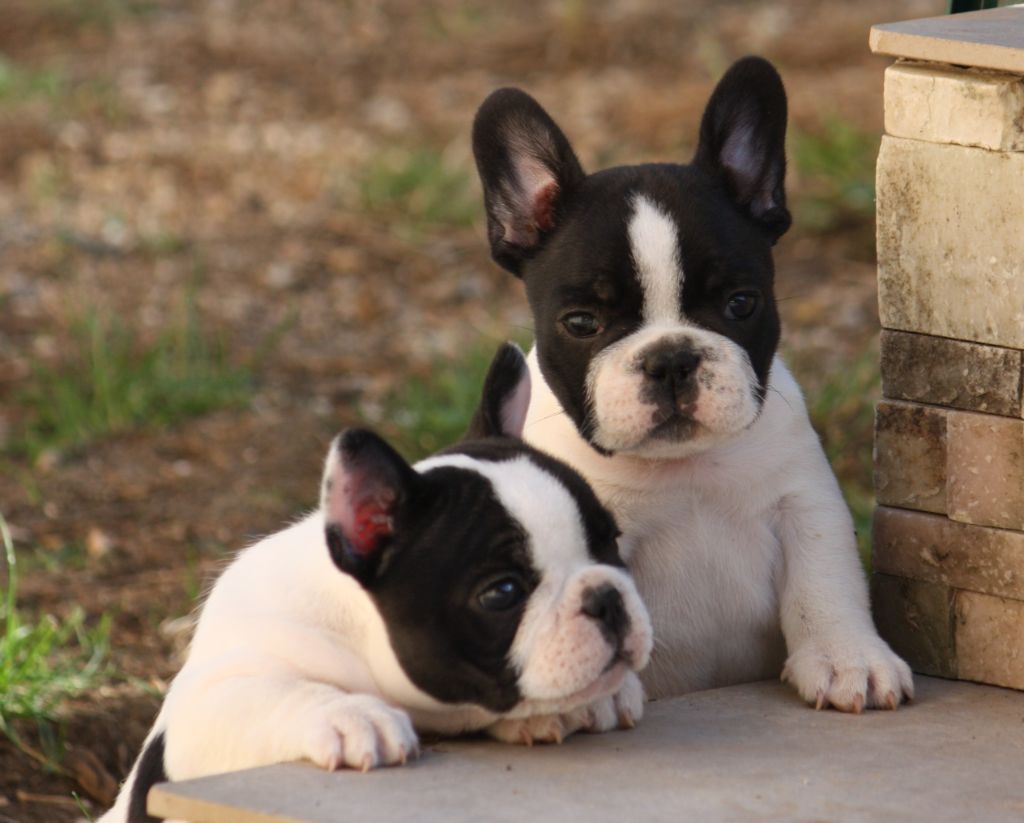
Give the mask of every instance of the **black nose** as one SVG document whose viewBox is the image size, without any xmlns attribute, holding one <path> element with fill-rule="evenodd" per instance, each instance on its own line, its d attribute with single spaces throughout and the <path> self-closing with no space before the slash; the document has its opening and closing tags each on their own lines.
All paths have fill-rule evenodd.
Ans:
<svg viewBox="0 0 1024 823">
<path fill-rule="evenodd" d="M 588 588 L 583 594 L 581 611 L 599 623 L 602 632 L 610 643 L 618 644 L 627 631 L 629 624 L 629 619 L 619 590 L 610 584 L 596 588 Z"/>
<path fill-rule="evenodd" d="M 643 371 L 655 382 L 674 388 L 677 393 L 681 386 L 688 381 L 698 368 L 701 358 L 699 354 L 689 349 L 657 349 L 644 356 L 642 363 Z"/>
</svg>

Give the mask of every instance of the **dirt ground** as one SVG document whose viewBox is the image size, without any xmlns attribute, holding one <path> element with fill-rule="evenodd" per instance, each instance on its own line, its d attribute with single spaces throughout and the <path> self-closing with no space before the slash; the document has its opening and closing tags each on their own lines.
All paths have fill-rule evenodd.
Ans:
<svg viewBox="0 0 1024 823">
<path fill-rule="evenodd" d="M 793 128 L 814 135 L 838 121 L 868 136 L 881 132 L 882 60 L 867 53 L 870 23 L 943 13 L 942 0 L 686 2 L 329 2 L 325 0 L 4 0 L 0 21 L 0 67 L 20 71 L 21 85 L 0 100 L 0 504 L 26 562 L 18 596 L 23 612 L 65 614 L 76 603 L 93 619 L 112 614 L 111 659 L 120 677 L 67 707 L 64 733 L 70 752 L 91 751 L 102 771 L 123 778 L 179 659 L 195 597 L 233 549 L 287 521 L 314 501 L 323 450 L 336 430 L 359 419 L 378 423 L 390 392 L 409 375 L 430 376 L 479 340 L 500 340 L 530 323 L 520 285 L 489 261 L 469 143 L 472 113 L 490 89 L 511 83 L 532 91 L 564 127 L 587 169 L 624 161 L 688 160 L 710 86 L 732 59 L 753 51 L 777 62 L 789 90 Z M 172 321 L 186 293 L 193 293 L 201 320 L 222 339 L 229 362 L 254 373 L 255 393 L 243 404 L 30 457 L 16 448 L 36 409 L 24 397 L 40 368 L 61 368 L 76 351 L 75 319 L 86 309 L 115 315 L 146 342 Z M 799 224 L 779 245 L 777 258 L 785 344 L 807 381 L 832 379 L 869 348 L 877 333 L 870 216 L 837 214 L 815 230 L 799 225 L 801 196 L 815 197 L 814 182 L 791 163 L 790 189 Z M 66 821 L 82 816 L 69 794 L 77 790 L 93 812 L 109 797 L 49 771 L 0 738 L 0 821 Z M 440 193 L 404 185 L 389 169 L 404 164 L 435 176 Z"/>
</svg>

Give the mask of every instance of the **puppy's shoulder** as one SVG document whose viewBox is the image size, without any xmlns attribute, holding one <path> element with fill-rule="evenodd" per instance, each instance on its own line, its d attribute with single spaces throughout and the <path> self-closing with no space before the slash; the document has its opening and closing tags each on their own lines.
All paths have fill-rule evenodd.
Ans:
<svg viewBox="0 0 1024 823">
<path fill-rule="evenodd" d="M 772 489 L 780 491 L 794 483 L 799 485 L 810 467 L 818 463 L 822 453 L 820 442 L 812 426 L 801 388 L 781 358 L 776 356 L 773 362 L 764 405 L 760 417 L 746 433 L 729 446 L 729 454 L 734 459 L 742 462 L 745 475 L 751 479 L 761 479 Z"/>
<path fill-rule="evenodd" d="M 775 437 L 803 439 L 809 435 L 814 436 L 803 391 L 795 378 L 780 356 L 776 355 L 772 364 L 762 416 Z"/>
<path fill-rule="evenodd" d="M 210 622 L 222 614 L 234 615 L 267 609 L 276 611 L 286 607 L 294 592 L 313 591 L 327 577 L 340 576 L 332 566 L 325 541 L 322 513 L 315 511 L 283 529 L 260 539 L 237 553 L 213 584 L 202 606 L 201 621 Z"/>
</svg>

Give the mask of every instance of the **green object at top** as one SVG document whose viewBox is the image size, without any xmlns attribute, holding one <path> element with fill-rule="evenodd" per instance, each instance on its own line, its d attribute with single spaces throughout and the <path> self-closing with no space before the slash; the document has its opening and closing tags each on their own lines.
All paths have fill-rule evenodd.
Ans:
<svg viewBox="0 0 1024 823">
<path fill-rule="evenodd" d="M 953 14 L 974 11 L 997 8 L 1000 4 L 999 0 L 950 0 L 949 7 L 949 13 Z"/>
</svg>

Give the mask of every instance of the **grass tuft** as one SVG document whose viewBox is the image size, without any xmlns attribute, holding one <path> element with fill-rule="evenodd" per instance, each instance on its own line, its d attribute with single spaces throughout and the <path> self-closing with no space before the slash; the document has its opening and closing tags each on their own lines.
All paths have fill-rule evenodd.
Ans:
<svg viewBox="0 0 1024 823">
<path fill-rule="evenodd" d="M 60 119 L 71 117 L 85 117 L 98 116 L 112 123 L 121 123 L 128 113 L 118 95 L 115 84 L 109 78 L 96 78 L 72 79 L 61 65 L 35 67 L 17 63 L 6 58 L 0 52 L 0 108 L 21 106 L 42 102 L 51 116 Z"/>
<path fill-rule="evenodd" d="M 360 190 L 363 207 L 370 211 L 386 214 L 400 218 L 414 230 L 420 230 L 428 225 L 471 226 L 479 213 L 479 204 L 470 184 L 470 177 L 463 168 L 450 168 L 440 153 L 429 148 L 411 152 L 399 152 L 382 155 L 371 164 L 360 182 Z"/>
<path fill-rule="evenodd" d="M 482 384 L 496 347 L 481 343 L 474 346 L 455 363 L 439 362 L 430 375 L 415 376 L 405 381 L 385 400 L 384 422 L 378 425 L 382 432 L 408 460 L 418 460 L 458 440 L 464 433 L 479 403 Z"/>
<path fill-rule="evenodd" d="M 59 99 L 66 93 L 67 85 L 65 77 L 58 71 L 49 68 L 33 69 L 21 66 L 0 55 L 0 104 L 19 103 L 34 99 L 44 99 L 52 102 Z"/>
<path fill-rule="evenodd" d="M 123 18 L 148 14 L 158 9 L 160 5 L 154 0 L 37 0 L 41 5 L 45 5 L 45 12 L 54 18 L 78 28 L 97 28 L 104 31 L 109 31 Z"/>
<path fill-rule="evenodd" d="M 439 360 L 429 374 L 415 375 L 404 381 L 385 399 L 383 413 L 370 422 L 409 460 L 418 460 L 460 440 L 479 404 L 485 376 L 499 345 L 492 337 L 475 342 L 455 361 Z M 516 341 L 525 348 L 529 344 L 523 339 Z"/>
<path fill-rule="evenodd" d="M 14 726 L 15 721 L 30 720 L 41 726 L 52 725 L 60 720 L 60 712 L 66 701 L 94 688 L 110 675 L 104 663 L 109 644 L 110 618 L 106 615 L 92 628 L 87 627 L 84 612 L 77 607 L 63 620 L 47 614 L 35 622 L 27 621 L 17 610 L 18 568 L 12 539 L 5 519 L 0 514 L 0 540 L 3 546 L 7 576 L 6 592 L 1 612 L 3 631 L 0 643 L 0 732 L 25 752 L 51 766 L 50 758 L 35 752 L 20 736 Z"/>
<path fill-rule="evenodd" d="M 790 154 L 794 168 L 800 179 L 801 196 L 796 203 L 795 224 L 814 234 L 823 234 L 840 230 L 873 225 L 875 190 L 874 172 L 879 140 L 876 134 L 863 131 L 846 121 L 834 117 L 824 121 L 820 130 L 813 132 L 793 129 L 790 145 Z"/>
<path fill-rule="evenodd" d="M 221 345 L 203 330 L 193 298 L 187 298 L 178 323 L 162 332 L 153 344 L 143 346 L 122 322 L 94 310 L 73 324 L 71 355 L 57 368 L 37 367 L 32 384 L 20 396 L 21 403 L 29 409 L 28 419 L 13 444 L 13 450 L 34 459 L 48 449 L 78 448 L 103 436 L 145 426 L 168 426 L 186 418 L 247 400 L 253 382 L 248 370 L 228 363 Z"/>
</svg>

